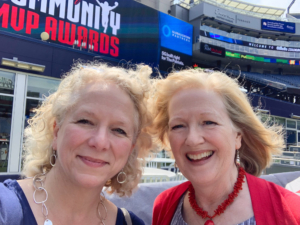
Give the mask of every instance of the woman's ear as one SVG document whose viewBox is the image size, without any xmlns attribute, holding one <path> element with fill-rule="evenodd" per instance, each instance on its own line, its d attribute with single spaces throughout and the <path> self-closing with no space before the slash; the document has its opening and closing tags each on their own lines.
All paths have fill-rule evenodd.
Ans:
<svg viewBox="0 0 300 225">
<path fill-rule="evenodd" d="M 235 149 L 240 149 L 241 148 L 242 134 L 241 132 L 237 132 L 235 142 Z"/>
<path fill-rule="evenodd" d="M 57 124 L 56 119 L 53 124 L 53 137 L 52 146 L 53 150 L 57 150 L 57 139 L 59 128 Z"/>
</svg>

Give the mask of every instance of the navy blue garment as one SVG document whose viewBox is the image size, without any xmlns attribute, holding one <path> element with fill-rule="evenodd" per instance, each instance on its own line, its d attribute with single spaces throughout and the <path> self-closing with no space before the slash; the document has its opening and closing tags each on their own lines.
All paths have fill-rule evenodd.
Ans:
<svg viewBox="0 0 300 225">
<path fill-rule="evenodd" d="M 0 225 L 37 225 L 35 218 L 25 195 L 23 191 L 19 185 L 17 181 L 9 179 L 0 184 Z M 120 208 L 118 208 L 117 218 L 116 225 L 127 225 L 123 214 Z M 145 225 L 143 221 L 133 213 L 129 211 L 132 221 L 132 225 Z"/>
</svg>

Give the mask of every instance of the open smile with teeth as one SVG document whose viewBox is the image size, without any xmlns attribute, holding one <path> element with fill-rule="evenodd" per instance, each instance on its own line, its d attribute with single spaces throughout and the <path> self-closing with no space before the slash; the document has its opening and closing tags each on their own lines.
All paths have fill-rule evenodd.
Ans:
<svg viewBox="0 0 300 225">
<path fill-rule="evenodd" d="M 205 160 L 211 157 L 214 153 L 214 151 L 207 151 L 197 154 L 188 154 L 186 155 L 189 160 L 192 161 L 200 161 Z"/>
</svg>

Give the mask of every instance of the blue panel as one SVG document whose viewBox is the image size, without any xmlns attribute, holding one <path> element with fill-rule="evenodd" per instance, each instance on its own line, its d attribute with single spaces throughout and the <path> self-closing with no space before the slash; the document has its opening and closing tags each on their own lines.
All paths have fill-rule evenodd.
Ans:
<svg viewBox="0 0 300 225">
<path fill-rule="evenodd" d="M 261 29 L 274 31 L 283 32 L 291 33 L 295 33 L 295 23 L 287 22 L 278 21 L 265 19 L 262 19 L 261 22 Z"/>
<path fill-rule="evenodd" d="M 243 45 L 243 41 L 235 39 L 230 38 L 216 34 L 212 33 L 209 33 L 210 37 L 214 39 L 217 39 L 221 41 L 230 43 L 234 44 L 238 44 Z"/>
<path fill-rule="evenodd" d="M 192 43 L 193 27 L 192 25 L 180 20 L 166 14 L 160 12 L 159 26 L 161 46 L 189 55 L 192 55 Z"/>
</svg>

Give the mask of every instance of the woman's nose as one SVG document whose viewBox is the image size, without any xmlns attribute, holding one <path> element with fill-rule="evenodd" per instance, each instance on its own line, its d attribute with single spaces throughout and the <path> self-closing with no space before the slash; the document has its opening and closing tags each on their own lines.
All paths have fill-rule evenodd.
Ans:
<svg viewBox="0 0 300 225">
<path fill-rule="evenodd" d="M 109 149 L 110 145 L 109 136 L 108 128 L 107 130 L 105 127 L 101 127 L 92 132 L 90 137 L 89 138 L 89 144 L 90 146 L 95 148 L 99 150 L 105 150 Z"/>
<path fill-rule="evenodd" d="M 190 128 L 187 135 L 186 140 L 186 145 L 192 147 L 196 146 L 205 142 L 204 133 L 202 128 L 198 126 L 196 128 L 196 126 L 194 127 L 190 127 Z"/>
</svg>

